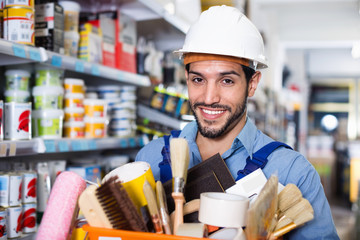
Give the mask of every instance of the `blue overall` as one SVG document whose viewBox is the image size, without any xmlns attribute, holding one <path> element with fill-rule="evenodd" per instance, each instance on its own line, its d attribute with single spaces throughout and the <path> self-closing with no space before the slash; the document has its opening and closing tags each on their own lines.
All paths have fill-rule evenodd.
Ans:
<svg viewBox="0 0 360 240">
<path fill-rule="evenodd" d="M 292 149 L 292 148 L 284 143 L 276 141 L 273 141 L 263 147 L 253 154 L 253 158 L 247 157 L 246 162 L 244 169 L 238 171 L 236 181 L 240 179 L 254 171 L 259 168 L 263 169 L 266 165 L 268 161 L 268 156 L 279 147 L 283 147 L 287 148 Z M 160 173 L 160 182 L 164 183 L 172 178 L 172 174 L 170 162 L 170 146 L 169 142 L 171 137 L 176 138 L 180 135 L 181 131 L 179 130 L 175 130 L 171 131 L 171 135 L 165 135 L 164 140 L 165 144 L 162 150 L 163 161 L 159 163 Z"/>
</svg>

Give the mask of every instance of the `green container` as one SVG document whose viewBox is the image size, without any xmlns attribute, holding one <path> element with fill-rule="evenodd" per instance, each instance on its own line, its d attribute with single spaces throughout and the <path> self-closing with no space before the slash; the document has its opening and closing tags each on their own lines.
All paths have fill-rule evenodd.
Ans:
<svg viewBox="0 0 360 240">
<path fill-rule="evenodd" d="M 62 79 L 63 71 L 59 69 L 45 68 L 38 68 L 36 71 L 35 82 L 35 86 L 62 86 Z"/>
<path fill-rule="evenodd" d="M 29 82 L 30 74 L 28 71 L 15 69 L 10 69 L 12 70 L 8 70 L 5 72 L 6 80 L 6 90 L 15 90 L 28 91 L 29 89 Z"/>
<path fill-rule="evenodd" d="M 38 86 L 34 87 L 32 92 L 34 103 L 34 110 L 55 109 L 61 109 L 63 108 L 63 104 L 64 90 L 62 87 L 54 86 Z"/>
</svg>

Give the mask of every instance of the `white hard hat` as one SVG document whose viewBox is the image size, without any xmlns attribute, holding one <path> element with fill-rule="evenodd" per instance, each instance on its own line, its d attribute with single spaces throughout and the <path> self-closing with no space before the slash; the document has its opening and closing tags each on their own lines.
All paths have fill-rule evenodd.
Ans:
<svg viewBox="0 0 360 240">
<path fill-rule="evenodd" d="M 249 67 L 254 69 L 267 67 L 267 60 L 264 54 L 264 45 L 263 40 L 259 32 L 252 22 L 242 13 L 236 8 L 223 5 L 224 6 L 215 6 L 210 8 L 202 13 L 197 21 L 190 28 L 186 36 L 183 48 L 175 52 L 185 56 L 188 53 L 198 53 L 228 56 L 249 60 Z"/>
</svg>

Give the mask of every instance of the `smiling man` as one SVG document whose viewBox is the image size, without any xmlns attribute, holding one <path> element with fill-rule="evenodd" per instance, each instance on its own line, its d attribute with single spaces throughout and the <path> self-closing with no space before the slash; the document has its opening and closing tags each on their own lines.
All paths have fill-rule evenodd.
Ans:
<svg viewBox="0 0 360 240">
<path fill-rule="evenodd" d="M 304 196 L 311 204 L 314 210 L 314 219 L 303 226 L 286 235 L 285 239 L 339 239 L 334 226 L 328 202 L 316 171 L 306 158 L 286 145 L 275 141 L 260 131 L 247 116 L 247 99 L 254 95 L 261 77 L 260 69 L 267 68 L 262 37 L 254 25 L 241 12 L 234 8 L 225 6 L 216 6 L 202 13 L 197 22 L 193 24 L 186 36 L 183 48 L 177 51 L 184 59 L 190 106 L 197 120 L 186 125 L 179 136 L 186 139 L 189 143 L 190 155 L 189 169 L 219 152 L 235 180 L 239 179 L 260 167 L 267 178 L 276 173 L 280 182 L 284 185 L 291 183 L 296 184 Z M 150 163 L 152 171 L 156 180 L 167 179 L 169 168 L 164 168 L 162 152 L 166 151 L 167 139 L 161 138 L 151 142 L 139 151 L 135 161 L 146 161 Z M 257 158 L 259 152 L 266 153 L 264 158 Z"/>
</svg>

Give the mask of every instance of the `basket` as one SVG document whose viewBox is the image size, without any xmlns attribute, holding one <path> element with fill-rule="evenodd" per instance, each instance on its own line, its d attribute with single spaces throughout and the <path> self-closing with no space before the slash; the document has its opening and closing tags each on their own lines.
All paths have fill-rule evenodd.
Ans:
<svg viewBox="0 0 360 240">
<path fill-rule="evenodd" d="M 200 238 L 180 236 L 161 234 L 152 233 L 148 232 L 139 232 L 133 231 L 117 230 L 104 228 L 92 227 L 87 224 L 86 224 L 82 227 L 84 231 L 88 232 L 88 240 L 106 240 L 108 236 L 110 240 L 116 240 L 190 240 L 209 239 L 207 238 Z"/>
</svg>

